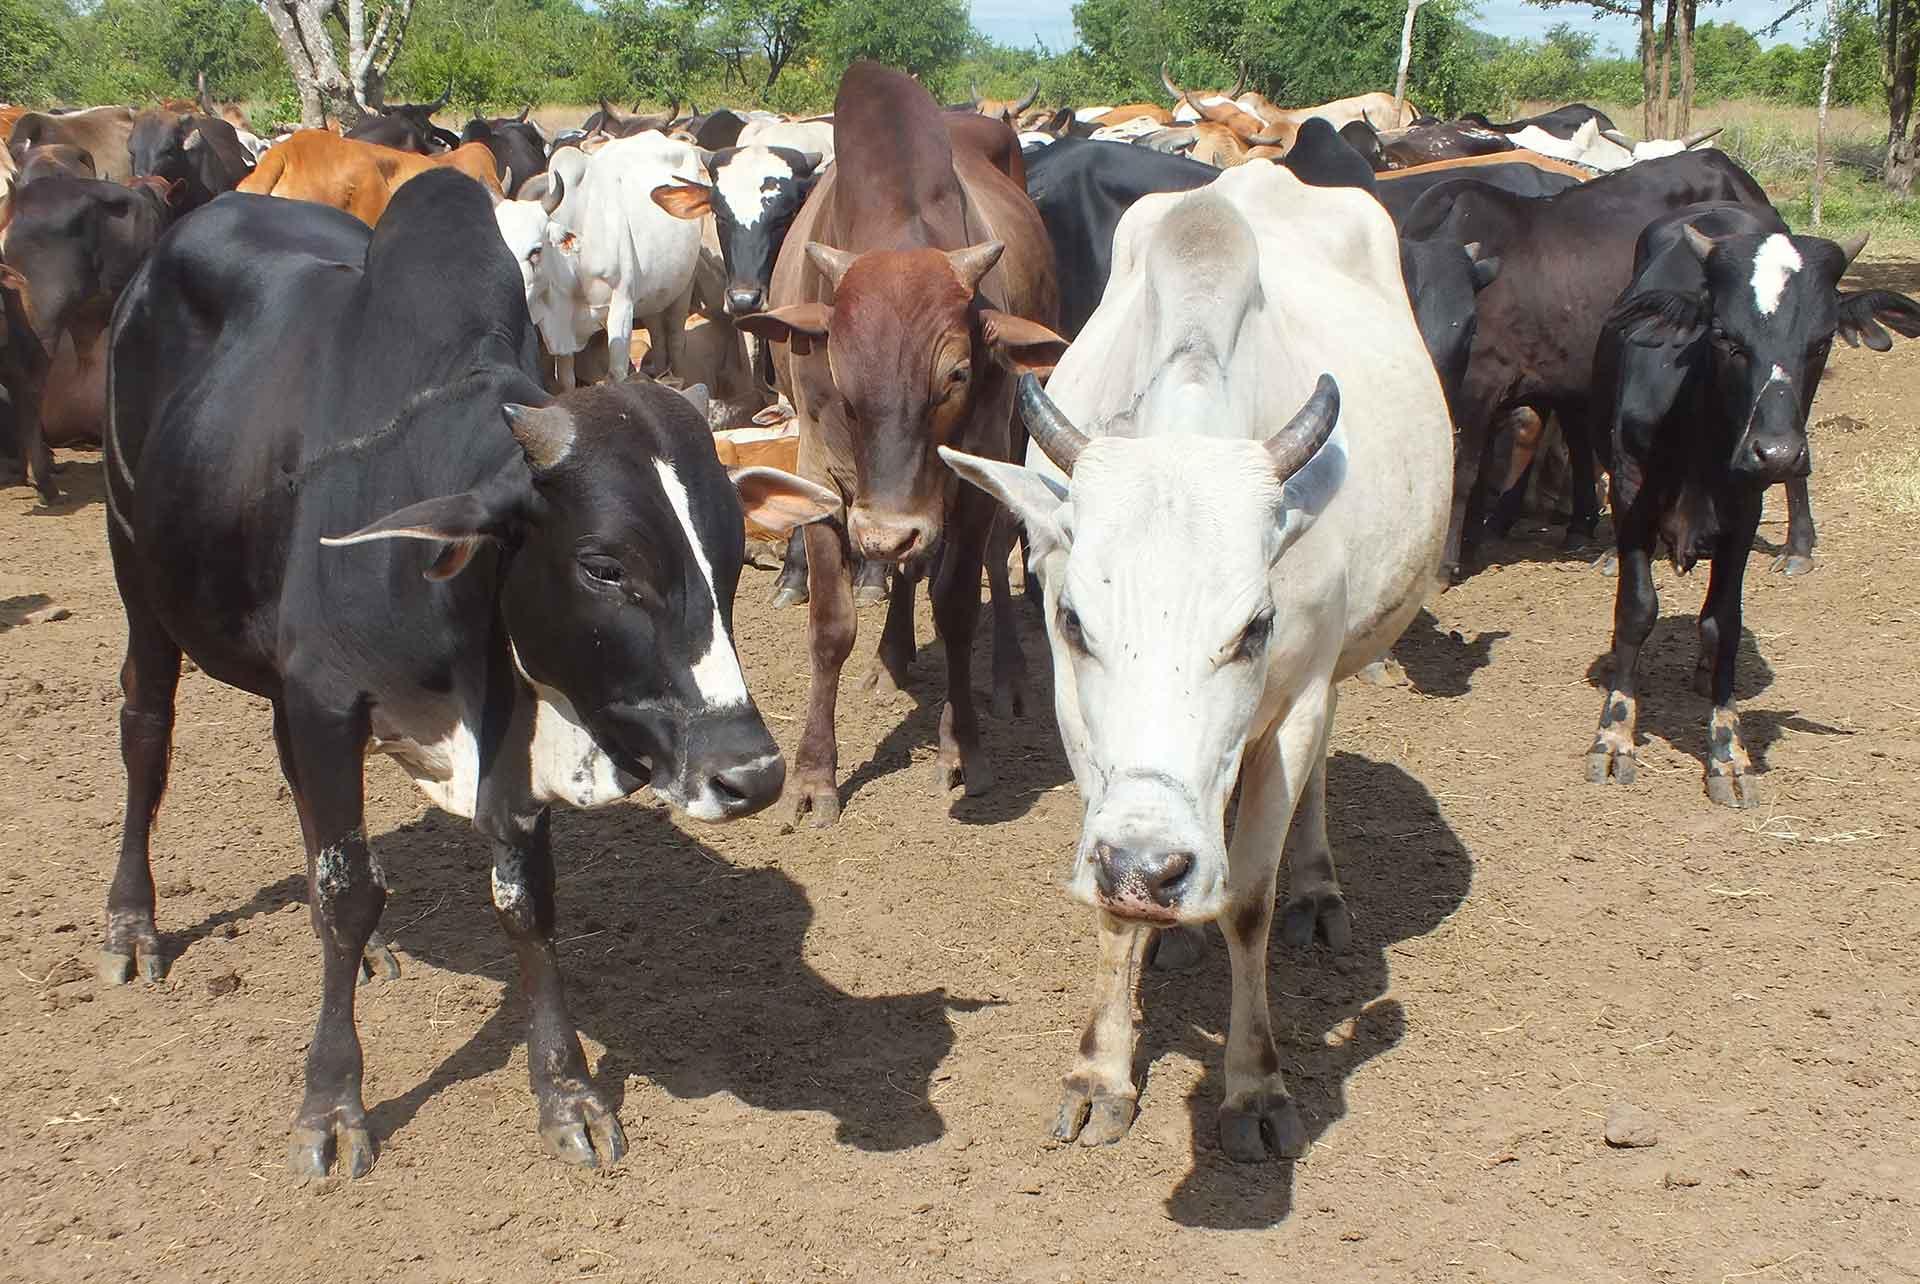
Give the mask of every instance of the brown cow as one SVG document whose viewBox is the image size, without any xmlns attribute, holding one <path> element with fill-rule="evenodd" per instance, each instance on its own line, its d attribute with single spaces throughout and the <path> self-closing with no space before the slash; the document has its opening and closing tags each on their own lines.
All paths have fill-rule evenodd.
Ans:
<svg viewBox="0 0 1920 1284">
<path fill-rule="evenodd" d="M 22 161 L 26 150 L 43 144 L 62 143 L 79 147 L 91 154 L 101 179 L 125 183 L 132 175 L 128 146 L 135 114 L 129 107 L 104 106 L 60 115 L 29 112 L 22 114 L 14 124 L 8 136 L 8 146 L 17 161 Z"/>
<path fill-rule="evenodd" d="M 972 108 L 979 115 L 1002 122 L 1013 128 L 1022 114 L 1031 106 L 1038 95 L 1040 86 L 1037 80 L 1026 96 L 1016 100 L 996 100 L 983 98 L 976 81 L 972 85 Z"/>
<path fill-rule="evenodd" d="M 341 209 L 371 226 L 377 223 L 396 189 L 412 178 L 439 167 L 456 169 L 477 181 L 499 198 L 503 193 L 491 152 L 482 143 L 471 143 L 431 157 L 339 137 L 325 130 L 301 130 L 266 151 L 255 171 L 237 186 L 238 191 L 314 202 Z"/>
<path fill-rule="evenodd" d="M 1013 377 L 1002 361 L 1049 365 L 1066 345 L 1052 330 L 1058 303 L 1047 233 L 1025 191 L 992 162 L 978 126 L 950 132 L 938 106 L 918 83 L 896 71 L 860 61 L 842 79 L 834 118 L 836 162 L 791 226 L 772 279 L 770 311 L 741 319 L 741 327 L 777 343 L 775 374 L 800 418 L 800 473 L 838 491 L 848 505 L 845 525 L 823 523 L 807 538 L 811 680 L 806 724 L 787 787 L 790 812 L 829 825 L 840 813 L 834 719 L 839 678 L 856 636 L 849 558 L 923 566 L 945 542 L 932 591 L 935 621 L 948 659 L 948 693 L 936 765 L 939 784 L 977 794 L 990 787 L 971 692 L 970 644 L 978 614 L 982 556 L 993 522 L 992 506 L 951 481 L 933 448 L 943 444 L 1009 457 Z M 994 687 L 1009 690 L 1019 682 L 1018 644 L 1010 613 L 995 626 Z M 882 641 L 881 664 L 896 684 L 903 680 L 913 641 L 891 629 Z"/>
<path fill-rule="evenodd" d="M 1277 108 L 1259 94 L 1226 95 L 1232 102 L 1216 101 L 1222 96 L 1182 90 L 1162 70 L 1162 79 L 1169 92 L 1184 102 L 1205 121 L 1228 126 L 1246 146 L 1291 149 L 1300 126 L 1313 117 L 1325 119 L 1337 129 L 1351 122 L 1366 120 L 1377 128 L 1398 129 L 1415 119 L 1414 109 L 1403 101 L 1397 109 L 1391 94 L 1376 92 L 1344 98 L 1311 107 L 1288 109 Z"/>
</svg>

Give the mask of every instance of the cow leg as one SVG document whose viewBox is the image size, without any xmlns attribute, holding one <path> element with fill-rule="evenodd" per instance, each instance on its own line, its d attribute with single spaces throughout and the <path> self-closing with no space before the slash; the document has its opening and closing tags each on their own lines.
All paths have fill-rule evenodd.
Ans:
<svg viewBox="0 0 1920 1284">
<path fill-rule="evenodd" d="M 1708 797 L 1718 804 L 1739 808 L 1753 808 L 1759 801 L 1750 758 L 1741 737 L 1738 711 L 1734 701 L 1735 666 L 1741 635 L 1743 576 L 1760 517 L 1761 497 L 1756 494 L 1742 501 L 1746 506 L 1727 522 L 1727 528 L 1714 547 L 1708 594 L 1701 611 L 1700 634 L 1703 662 L 1711 652 L 1712 666 L 1707 694 L 1712 703 L 1705 780 Z"/>
<path fill-rule="evenodd" d="M 354 1016 L 356 984 L 388 894 L 364 830 L 363 754 L 368 732 L 364 717 L 321 709 L 298 693 L 290 693 L 276 712 L 276 724 L 292 769 L 289 779 L 307 838 L 310 920 L 322 948 L 324 967 L 320 1013 L 307 1056 L 305 1096 L 293 1126 L 287 1164 L 297 1175 L 322 1178 L 335 1163 L 343 1174 L 358 1178 L 371 1170 L 375 1151 L 361 1093 L 363 1061 Z"/>
<path fill-rule="evenodd" d="M 571 392 L 577 388 L 576 361 L 576 354 L 569 353 L 554 357 L 556 382 L 561 393 Z"/>
<path fill-rule="evenodd" d="M 982 795 L 993 787 L 993 773 L 981 750 L 971 683 L 972 643 L 977 624 L 983 549 L 993 520 L 992 501 L 982 490 L 963 486 L 956 500 L 948 533 L 949 547 L 939 566 L 931 593 L 935 625 L 944 647 L 948 673 L 948 697 L 941 719 L 935 770 L 935 790 L 943 795 L 959 784 L 968 796 Z"/>
<path fill-rule="evenodd" d="M 849 562 L 850 552 L 844 527 L 836 521 L 821 521 L 804 526 L 808 567 L 808 629 L 811 669 L 806 720 L 782 807 L 796 822 L 810 811 L 815 827 L 832 825 L 842 809 L 837 792 L 837 748 L 835 724 L 839 678 L 856 638 L 857 618 L 852 599 Z"/>
<path fill-rule="evenodd" d="M 1286 1159 L 1303 1157 L 1308 1147 L 1305 1128 L 1281 1073 L 1267 994 L 1267 949 L 1274 908 L 1276 878 L 1290 820 L 1301 795 L 1316 776 L 1324 777 L 1332 708 L 1330 684 L 1319 692 L 1306 691 L 1278 727 L 1250 746 L 1242 773 L 1242 796 L 1229 855 L 1227 905 L 1220 921 L 1228 947 L 1232 976 L 1232 1004 L 1226 1055 L 1226 1095 L 1219 1112 L 1220 1149 L 1236 1162 L 1259 1162 L 1271 1151 Z"/>
<path fill-rule="evenodd" d="M 649 320 L 648 328 L 653 346 L 650 356 L 657 352 L 656 368 L 658 375 L 681 374 L 686 368 L 686 336 L 685 329 L 690 307 L 690 295 L 683 295 L 668 307 L 663 315 Z"/>
<path fill-rule="evenodd" d="M 121 848 L 106 905 L 106 936 L 98 971 L 102 984 L 121 984 L 130 980 L 136 962 L 147 981 L 159 982 L 167 969 L 155 921 L 155 892 L 150 863 L 150 832 L 168 782 L 176 694 L 181 664 L 181 650 L 132 594 L 127 597 L 129 638 L 121 675 L 123 702 L 120 714 L 120 734 L 127 789 Z"/>
<path fill-rule="evenodd" d="M 1562 547 L 1573 549 L 1583 547 L 1596 536 L 1599 519 L 1596 486 L 1596 453 L 1587 408 L 1584 404 L 1567 404 L 1555 408 L 1569 460 L 1570 516 Z"/>
<path fill-rule="evenodd" d="M 23 471 L 38 493 L 43 504 L 51 506 L 59 500 L 59 491 L 54 479 L 53 459 L 44 431 L 43 408 L 45 377 L 27 385 L 23 392 L 14 399 L 14 410 Z"/>
<path fill-rule="evenodd" d="M 1772 571 L 1790 576 L 1804 575 L 1814 569 L 1813 549 L 1817 539 L 1811 509 L 1807 477 L 1791 479 L 1785 483 L 1789 517 L 1788 532 L 1785 550 L 1775 558 L 1771 566 Z"/>
<path fill-rule="evenodd" d="M 809 599 L 807 583 L 808 567 L 804 529 L 797 528 L 789 534 L 784 560 L 770 600 L 772 606 L 781 607 L 806 604 Z"/>
<path fill-rule="evenodd" d="M 1294 827 L 1294 845 L 1287 858 L 1288 888 L 1282 914 L 1281 937 L 1284 944 L 1294 948 L 1306 948 L 1317 935 L 1334 951 L 1344 950 L 1351 940 L 1351 917 L 1339 883 L 1327 835 L 1326 790 L 1326 756 L 1324 752 L 1313 764 L 1301 798 L 1301 809 Z M 1327 719 L 1331 724 L 1337 696 L 1329 693 Z"/>
<path fill-rule="evenodd" d="M 993 714 L 1002 721 L 1024 715 L 1027 705 L 1028 673 L 1018 631 L 1010 582 L 1009 564 L 1015 540 L 1015 523 L 1003 513 L 996 512 L 986 554 L 986 566 L 992 617 L 993 641 L 992 668 Z"/>
<path fill-rule="evenodd" d="M 854 600 L 857 605 L 869 605 L 884 600 L 891 600 L 891 592 L 888 580 L 888 563 L 861 559 L 856 557 L 854 561 L 853 583 Z M 912 588 L 909 580 L 906 591 L 907 608 L 910 614 L 912 606 Z M 905 576 L 903 571 L 895 575 L 896 583 Z"/>
<path fill-rule="evenodd" d="M 916 653 L 915 612 L 917 573 L 902 567 L 897 570 L 887 598 L 888 608 L 874 665 L 861 684 L 878 697 L 889 697 L 906 689 L 911 665 Z M 860 563 L 861 572 L 870 566 L 885 566 L 881 563 Z M 856 574 L 856 603 L 861 598 Z"/>
<path fill-rule="evenodd" d="M 1636 777 L 1636 691 L 1638 655 L 1658 616 L 1658 599 L 1651 572 L 1651 556 L 1656 534 L 1645 519 L 1625 517 L 1615 509 L 1618 574 L 1612 648 L 1612 672 L 1596 735 L 1586 755 L 1587 776 L 1592 783 L 1633 783 Z"/>
<path fill-rule="evenodd" d="M 1101 912 L 1099 916 L 1099 949 L 1093 1010 L 1080 1040 L 1078 1056 L 1064 1079 L 1062 1099 L 1051 1132 L 1057 1139 L 1091 1146 L 1115 1143 L 1129 1130 L 1137 1112 L 1138 1089 L 1132 1078 L 1135 992 L 1150 929 Z"/>
<path fill-rule="evenodd" d="M 497 919 L 516 952 L 523 994 L 529 1006 L 528 1058 L 531 1089 L 539 1108 L 539 1133 L 547 1149 L 561 1160 L 587 1167 L 611 1166 L 621 1160 L 628 1146 L 616 1114 L 592 1084 L 567 1002 L 553 937 L 555 918 L 555 874 L 550 841 L 550 810 L 542 808 L 528 816 L 513 815 L 481 823 L 493 849 L 492 896 Z"/>
<path fill-rule="evenodd" d="M 1470 574 L 1475 556 L 1480 518 L 1479 486 L 1485 457 L 1490 451 L 1493 435 L 1490 430 L 1498 404 L 1486 399 L 1469 399 L 1463 394 L 1463 409 L 1456 426 L 1453 493 L 1449 526 L 1443 553 L 1442 573 L 1453 583 L 1459 583 Z"/>
<path fill-rule="evenodd" d="M 1502 538 L 1507 536 L 1519 514 L 1534 463 L 1534 458 L 1544 434 L 1544 417 L 1531 407 L 1516 407 L 1503 419 L 1500 434 L 1510 440 L 1509 460 L 1501 493 L 1488 520 L 1488 529 Z"/>
<path fill-rule="evenodd" d="M 606 324 L 610 380 L 617 382 L 628 380 L 632 372 L 631 347 L 634 319 L 634 301 L 624 294 L 616 293 L 610 302 Z"/>
</svg>

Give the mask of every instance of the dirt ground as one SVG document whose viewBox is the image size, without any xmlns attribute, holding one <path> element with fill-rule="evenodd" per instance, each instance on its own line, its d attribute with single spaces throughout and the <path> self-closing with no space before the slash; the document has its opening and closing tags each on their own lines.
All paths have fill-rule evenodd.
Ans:
<svg viewBox="0 0 1920 1284">
<path fill-rule="evenodd" d="M 567 1170 L 538 1147 L 509 949 L 492 921 L 483 849 L 463 823 L 431 810 L 391 763 L 369 766 L 369 826 L 395 887 L 385 920 L 405 974 L 360 990 L 367 1098 L 382 1152 L 368 1180 L 297 1186 L 280 1166 L 319 989 L 296 820 L 274 763 L 266 706 L 193 672 L 183 681 L 173 783 L 155 840 L 161 927 L 176 958 L 165 984 L 100 988 L 92 971 L 124 784 L 115 744 L 121 621 L 104 541 L 98 457 L 67 455 L 68 503 L 47 512 L 21 487 L 0 492 L 0 1042 L 0 1277 L 11 1280 L 668 1280 L 1059 1281 L 1130 1279 L 1892 1281 L 1920 1274 L 1920 588 L 1915 523 L 1862 499 L 1857 479 L 1914 437 L 1920 348 L 1837 353 L 1816 413 L 1818 572 L 1787 582 L 1753 559 L 1739 687 L 1765 805 L 1747 814 L 1711 807 L 1700 786 L 1707 708 L 1688 688 L 1702 580 L 1658 574 L 1665 612 L 1645 659 L 1640 783 L 1620 789 L 1583 780 L 1614 586 L 1531 524 L 1496 550 L 1498 565 L 1433 602 L 1398 648 L 1409 685 L 1344 691 L 1329 785 L 1334 845 L 1357 924 L 1348 953 L 1273 951 L 1271 979 L 1284 1064 L 1316 1144 L 1299 1165 L 1233 1166 L 1216 1149 L 1228 976 L 1218 935 L 1197 972 L 1150 976 L 1143 990 L 1141 1118 L 1121 1145 L 1091 1152 L 1044 1138 L 1090 993 L 1091 917 L 1058 890 L 1080 814 L 1048 710 L 988 730 L 1002 776 L 997 793 L 949 805 L 930 791 L 941 657 L 927 642 L 909 700 L 883 707 L 850 689 L 840 725 L 847 811 L 836 830 L 786 833 L 771 815 L 719 829 L 679 824 L 649 800 L 555 818 L 569 997 L 600 1080 L 617 1099 L 633 1153 L 608 1174 Z M 741 591 L 739 642 L 760 704 L 790 749 L 804 701 L 803 615 L 766 608 L 771 572 L 750 571 Z M 1609 1150 L 1601 1120 L 1618 1103 L 1655 1117 L 1657 1146 Z M 1920 264 L 1870 268 L 1873 282 L 1915 288 Z M 1045 643 L 1029 619 L 1027 651 L 1044 679 Z M 1760 540 L 1785 536 L 1777 501 Z M 70 619 L 20 622 L 50 604 Z"/>
</svg>

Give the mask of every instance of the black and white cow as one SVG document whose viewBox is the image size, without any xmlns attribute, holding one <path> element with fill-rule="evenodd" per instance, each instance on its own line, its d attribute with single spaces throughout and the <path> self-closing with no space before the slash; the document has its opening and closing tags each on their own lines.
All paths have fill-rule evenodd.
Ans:
<svg viewBox="0 0 1920 1284">
<path fill-rule="evenodd" d="M 728 277 L 724 305 L 729 316 L 744 316 L 760 312 L 786 232 L 817 180 L 821 156 L 785 147 L 753 144 L 709 153 L 703 158 L 710 183 L 687 181 L 654 189 L 653 200 L 676 217 L 693 220 L 712 212 Z"/>
<path fill-rule="evenodd" d="M 109 895 L 103 981 L 162 976 L 148 836 L 165 784 L 182 653 L 215 678 L 272 701 L 276 746 L 299 813 L 308 857 L 311 918 L 324 953 L 324 988 L 288 1161 L 297 1174 L 367 1173 L 375 1148 L 363 1102 L 353 996 L 364 958 L 393 966 L 376 933 L 387 884 L 364 827 L 363 758 L 375 750 L 393 756 L 438 805 L 472 820 L 491 848 L 493 905 L 517 955 L 529 1004 L 529 1068 L 543 1142 L 560 1158 L 587 1165 L 616 1162 L 626 1146 L 617 1118 L 589 1079 L 555 959 L 550 806 L 606 804 L 645 785 L 698 819 L 725 820 L 758 810 L 780 795 L 786 767 L 746 688 L 729 629 L 743 549 L 742 512 L 779 530 L 829 516 L 834 502 L 823 490 L 774 470 L 748 469 L 729 481 L 702 419 L 678 394 L 654 384 L 603 385 L 550 402 L 537 380 L 536 345 L 515 266 L 494 231 L 488 194 L 460 174 L 434 170 L 403 187 L 374 231 L 329 207 L 231 193 L 212 202 L 150 256 L 115 316 L 108 462 L 109 540 L 129 627 L 121 727 L 129 796 L 118 870 Z"/>
<path fill-rule="evenodd" d="M 1920 336 L 1920 304 L 1901 294 L 1876 290 L 1840 293 L 1837 286 L 1866 237 L 1842 246 L 1818 237 L 1790 235 L 1776 213 L 1744 204 L 1714 203 L 1684 207 L 1649 224 L 1637 243 L 1634 277 L 1603 323 L 1595 358 L 1593 396 L 1610 432 L 1613 455 L 1611 489 L 1619 567 L 1610 686 L 1586 763 L 1590 781 L 1630 783 L 1635 777 L 1636 671 L 1639 652 L 1659 612 L 1649 562 L 1662 541 L 1680 570 L 1711 558 L 1711 579 L 1700 617 L 1696 687 L 1712 700 L 1705 785 L 1711 800 L 1746 808 L 1758 801 L 1733 699 L 1735 660 L 1740 641 L 1742 580 L 1768 486 L 1811 473 L 1806 423 L 1834 336 L 1883 351 L 1892 345 L 1882 325 Z"/>
</svg>

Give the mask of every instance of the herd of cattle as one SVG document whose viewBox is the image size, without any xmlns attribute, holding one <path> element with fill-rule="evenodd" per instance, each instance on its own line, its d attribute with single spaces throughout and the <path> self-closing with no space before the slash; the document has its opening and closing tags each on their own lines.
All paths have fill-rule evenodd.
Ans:
<svg viewBox="0 0 1920 1284">
<path fill-rule="evenodd" d="M 1920 331 L 1914 300 L 1838 284 L 1860 247 L 1791 233 L 1749 174 L 1698 139 L 1634 144 L 1586 106 L 1510 122 L 1421 120 L 1383 94 L 1288 112 L 1253 94 L 1169 90 L 1177 104 L 1032 112 L 1034 96 L 941 108 L 912 77 L 857 63 L 827 118 L 601 111 L 552 140 L 523 113 L 441 129 L 435 103 L 393 107 L 346 134 L 302 130 L 267 146 L 208 101 L 48 114 L 10 110 L 0 218 L 1 386 L 26 477 L 54 497 L 48 442 L 101 441 L 111 554 L 128 621 L 121 731 L 129 794 L 101 970 L 107 982 L 164 975 L 148 837 L 166 782 L 181 659 L 272 703 L 275 742 L 301 821 L 325 983 L 289 1160 L 296 1172 L 364 1174 L 373 1161 L 353 1003 L 362 971 L 396 966 L 377 929 L 388 885 L 364 830 L 363 759 L 377 749 L 490 841 L 493 903 L 521 964 L 540 1136 L 563 1159 L 611 1164 L 626 1142 L 580 1051 L 555 958 L 550 804 L 595 807 L 646 785 L 697 819 L 723 821 L 774 803 L 827 826 L 841 811 L 834 710 L 862 591 L 888 596 L 875 680 L 900 683 L 914 652 L 913 591 L 925 576 L 948 669 L 936 788 L 991 786 L 969 666 L 984 567 L 991 591 L 994 710 L 1017 712 L 1026 681 L 1007 566 L 1017 531 L 1043 603 L 1058 724 L 1085 807 L 1069 890 L 1099 912 L 1097 995 L 1053 1130 L 1087 1145 L 1118 1140 L 1134 1120 L 1133 985 L 1152 944 L 1190 948 L 1194 925 L 1220 922 L 1234 983 L 1220 1144 L 1236 1160 L 1301 1154 L 1307 1141 L 1271 1036 L 1265 962 L 1285 838 L 1297 828 L 1279 908 L 1284 941 L 1345 946 L 1352 929 L 1326 835 L 1326 762 L 1338 682 L 1383 658 L 1443 572 L 1464 573 L 1481 527 L 1508 519 L 1545 416 L 1558 416 L 1573 464 L 1573 535 L 1593 533 L 1597 468 L 1608 472 L 1619 572 L 1612 681 L 1585 767 L 1592 781 L 1633 780 L 1636 658 L 1656 613 L 1649 561 L 1663 542 L 1679 566 L 1712 560 L 1697 676 L 1711 703 L 1707 790 L 1720 803 L 1755 801 L 1732 692 L 1743 574 L 1767 486 L 1790 487 L 1789 573 L 1811 566 L 1807 417 L 1834 335 L 1881 350 Z M 730 634 L 743 521 L 789 543 L 781 600 L 807 602 L 811 691 L 791 773 L 751 698 Z M 722 467 L 712 430 L 793 420 L 795 469 Z M 637 326 L 648 334 L 642 379 L 628 378 Z"/>
</svg>

